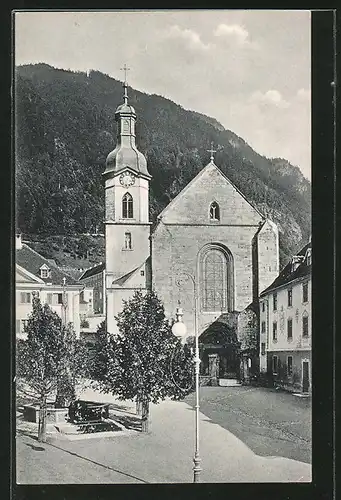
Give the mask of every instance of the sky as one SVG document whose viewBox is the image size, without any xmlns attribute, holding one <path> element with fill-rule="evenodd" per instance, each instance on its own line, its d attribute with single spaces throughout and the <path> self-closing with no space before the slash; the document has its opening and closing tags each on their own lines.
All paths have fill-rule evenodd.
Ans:
<svg viewBox="0 0 341 500">
<path fill-rule="evenodd" d="M 43 62 L 59 68 L 83 71 L 94 69 L 120 80 L 124 78 L 121 68 L 125 63 L 130 69 L 127 73 L 128 84 L 137 90 L 166 97 L 186 108 L 214 117 L 225 127 L 244 139 L 259 153 L 269 157 L 283 157 L 298 166 L 306 178 L 311 179 L 311 102 L 310 11 L 258 10 L 195 10 L 124 11 L 39 11 L 15 12 L 15 65 Z"/>
</svg>

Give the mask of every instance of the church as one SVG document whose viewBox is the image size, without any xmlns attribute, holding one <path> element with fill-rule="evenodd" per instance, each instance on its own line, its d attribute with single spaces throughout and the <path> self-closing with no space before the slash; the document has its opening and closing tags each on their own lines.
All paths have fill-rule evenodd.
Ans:
<svg viewBox="0 0 341 500">
<path fill-rule="evenodd" d="M 155 290 L 164 305 L 166 315 L 170 321 L 175 318 L 177 307 L 181 306 L 188 334 L 193 336 L 196 328 L 198 332 L 202 358 L 201 369 L 203 374 L 208 372 L 208 354 L 214 352 L 220 377 L 237 371 L 236 361 L 229 347 L 231 335 L 242 343 L 250 328 L 258 334 L 259 315 L 257 309 L 259 294 L 271 284 L 279 273 L 279 241 L 277 225 L 262 215 L 228 179 L 214 162 L 214 151 L 212 147 L 209 162 L 169 204 L 158 216 L 156 225 L 152 231 L 149 219 L 149 185 L 151 178 L 145 156 L 137 149 L 135 127 L 137 116 L 134 108 L 128 103 L 127 82 L 123 83 L 124 92 L 123 103 L 118 106 L 115 113 L 117 124 L 117 141 L 115 149 L 108 154 L 103 175 L 105 186 L 105 305 L 108 332 L 117 333 L 115 318 L 122 308 L 122 300 L 129 299 L 136 290 Z"/>
</svg>

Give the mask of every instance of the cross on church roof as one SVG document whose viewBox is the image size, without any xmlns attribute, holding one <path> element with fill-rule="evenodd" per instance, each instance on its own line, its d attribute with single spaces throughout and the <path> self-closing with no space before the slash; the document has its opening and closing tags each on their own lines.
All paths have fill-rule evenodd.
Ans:
<svg viewBox="0 0 341 500">
<path fill-rule="evenodd" d="M 213 149 L 213 142 L 211 142 L 211 148 L 210 150 L 206 150 L 211 153 L 211 158 L 210 158 L 213 163 L 214 160 L 214 156 L 213 154 L 217 151 Z"/>
<path fill-rule="evenodd" d="M 130 69 L 130 67 L 129 69 L 125 63 L 123 67 L 124 68 L 120 68 L 121 71 L 124 71 L 124 82 L 127 83 L 127 71 L 131 70 Z"/>
<path fill-rule="evenodd" d="M 123 85 L 124 89 L 124 101 L 126 105 L 127 103 L 128 98 L 127 91 L 127 71 L 131 70 L 129 69 L 125 63 L 123 67 L 124 68 L 120 68 L 121 71 L 124 71 L 124 81 Z"/>
</svg>

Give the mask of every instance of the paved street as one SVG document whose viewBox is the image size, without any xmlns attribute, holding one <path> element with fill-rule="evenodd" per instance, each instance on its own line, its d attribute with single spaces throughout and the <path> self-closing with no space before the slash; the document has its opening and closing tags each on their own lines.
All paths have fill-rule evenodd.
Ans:
<svg viewBox="0 0 341 500">
<path fill-rule="evenodd" d="M 144 434 L 134 431 L 124 435 L 119 435 L 108 438 L 95 438 L 70 441 L 57 434 L 49 435 L 49 443 L 40 444 L 32 437 L 25 435 L 18 428 L 17 447 L 17 481 L 22 484 L 99 483 L 159 483 L 192 482 L 192 460 L 194 448 L 194 410 L 184 402 L 166 401 L 158 405 L 151 405 L 151 424 L 150 433 Z M 200 414 L 200 451 L 203 469 L 201 478 L 203 482 L 282 482 L 311 481 L 311 468 L 309 464 L 279 457 L 258 456 L 245 444 L 230 432 L 203 414 Z M 99 395 L 88 389 L 84 394 L 83 398 L 118 403 L 110 395 Z M 206 388 L 215 391 L 226 390 L 226 395 L 236 388 Z M 201 392 L 205 401 L 207 397 L 206 389 Z M 130 402 L 130 409 L 135 406 Z"/>
<path fill-rule="evenodd" d="M 297 397 L 291 394 L 266 388 L 261 388 L 243 386 L 239 387 L 200 387 L 200 410 L 215 423 L 230 431 L 258 455 L 265 456 L 280 456 L 311 463 L 311 400 Z M 190 394 L 185 401 L 194 406 L 194 395 Z"/>
</svg>

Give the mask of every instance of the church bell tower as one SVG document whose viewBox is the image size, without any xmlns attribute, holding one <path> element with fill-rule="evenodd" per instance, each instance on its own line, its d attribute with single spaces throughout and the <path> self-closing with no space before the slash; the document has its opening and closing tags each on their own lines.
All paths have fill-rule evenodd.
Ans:
<svg viewBox="0 0 341 500">
<path fill-rule="evenodd" d="M 148 289 L 148 266 L 147 261 L 150 255 L 149 188 L 149 182 L 152 176 L 148 173 L 146 158 L 136 147 L 135 136 L 136 113 L 134 108 L 128 102 L 126 71 L 125 65 L 125 73 L 123 103 L 116 108 L 115 119 L 117 123 L 117 141 L 115 149 L 109 153 L 106 162 L 106 168 L 103 174 L 105 185 L 105 218 L 106 276 L 107 328 L 110 333 L 116 333 L 114 316 L 122 309 L 122 299 L 128 299 L 133 294 L 135 289 Z"/>
</svg>

